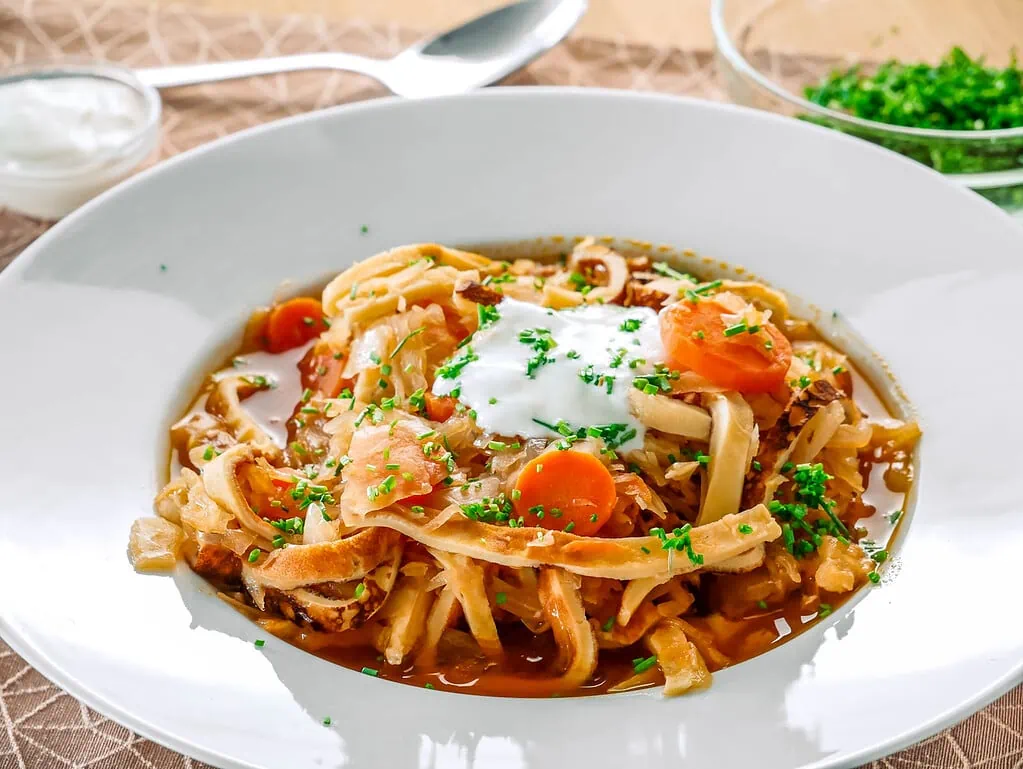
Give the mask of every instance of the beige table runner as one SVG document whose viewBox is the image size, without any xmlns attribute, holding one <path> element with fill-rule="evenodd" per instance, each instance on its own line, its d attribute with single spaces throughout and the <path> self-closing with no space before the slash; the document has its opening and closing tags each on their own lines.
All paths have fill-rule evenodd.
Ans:
<svg viewBox="0 0 1023 769">
<path fill-rule="evenodd" d="M 381 56 L 393 53 L 418 35 L 403 28 L 306 16 L 216 15 L 176 6 L 83 5 L 67 0 L 0 0 L 0 68 L 29 59 L 75 56 L 106 59 L 132 66 L 212 60 L 313 51 L 343 50 Z M 0 769 L 55 769 L 59 767 L 98 769 L 199 769 L 205 765 L 149 742 L 102 716 L 54 686 L 0 641 Z M 383 88 L 363 77 L 336 73 L 306 73 L 176 90 L 165 95 L 164 130 L 159 157 L 164 158 L 232 132 L 278 118 L 383 94 Z M 656 90 L 722 100 L 710 52 L 628 45 L 623 42 L 573 38 L 512 79 L 515 84 L 562 84 Z M 872 765 L 889 769 L 1021 769 L 1023 765 L 1023 688 L 1018 688 L 970 719 L 937 736 Z M 45 230 L 49 224 L 0 210 L 0 270 Z M 793 73 L 813 62 L 786 61 Z"/>
</svg>

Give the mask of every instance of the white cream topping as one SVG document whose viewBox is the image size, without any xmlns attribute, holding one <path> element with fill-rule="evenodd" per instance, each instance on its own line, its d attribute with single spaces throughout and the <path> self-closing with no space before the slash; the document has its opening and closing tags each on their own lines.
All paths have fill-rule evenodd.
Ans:
<svg viewBox="0 0 1023 769">
<path fill-rule="evenodd" d="M 653 371 L 664 359 L 657 314 L 649 308 L 594 305 L 559 311 L 507 298 L 495 307 L 500 318 L 477 333 L 440 371 L 449 371 L 453 377 L 437 376 L 432 393 L 443 396 L 456 392 L 460 400 L 475 411 L 477 424 L 489 433 L 527 438 L 555 437 L 557 433 L 541 424 L 556 425 L 562 420 L 574 429 L 603 425 L 626 425 L 621 435 L 635 434 L 619 447 L 626 451 L 642 446 L 645 428 L 628 410 L 628 393 L 636 376 Z M 458 361 L 468 358 L 469 362 L 459 368 Z"/>
<path fill-rule="evenodd" d="M 65 169 L 78 167 L 109 155 L 135 137 L 146 121 L 146 110 L 142 98 L 128 86 L 117 81 L 94 77 L 61 77 L 22 80 L 0 86 L 0 164 L 15 168 Z"/>
</svg>

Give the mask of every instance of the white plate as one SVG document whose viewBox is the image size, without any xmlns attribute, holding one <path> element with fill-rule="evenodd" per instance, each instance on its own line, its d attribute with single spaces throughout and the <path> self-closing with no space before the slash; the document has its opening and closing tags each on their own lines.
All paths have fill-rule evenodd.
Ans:
<svg viewBox="0 0 1023 769">
<path fill-rule="evenodd" d="M 924 737 L 976 709 L 1020 680 L 1023 630 L 1018 608 L 1023 506 L 1019 336 L 1023 231 L 991 205 L 907 160 L 832 132 L 760 113 L 679 99 L 611 92 L 523 89 L 420 102 L 381 101 L 309 115 L 247 132 L 171 161 L 102 197 L 54 228 L 0 277 L 0 490 L 0 626 L 6 639 L 43 673 L 105 714 L 175 749 L 224 767 L 506 767 L 851 766 Z M 569 700 L 490 699 L 423 690 L 377 680 L 322 661 L 271 638 L 258 650 L 252 640 L 265 636 L 184 569 L 175 578 L 135 576 L 124 553 L 130 522 L 148 511 L 165 461 L 166 432 L 213 356 L 235 340 L 243 317 L 284 279 L 311 280 L 394 244 L 426 240 L 457 244 L 555 234 L 607 233 L 687 247 L 750 267 L 777 284 L 842 315 L 887 358 L 919 410 L 925 431 L 915 507 L 883 584 L 791 643 L 719 674 L 709 692 L 666 702 L 657 691 Z"/>
</svg>

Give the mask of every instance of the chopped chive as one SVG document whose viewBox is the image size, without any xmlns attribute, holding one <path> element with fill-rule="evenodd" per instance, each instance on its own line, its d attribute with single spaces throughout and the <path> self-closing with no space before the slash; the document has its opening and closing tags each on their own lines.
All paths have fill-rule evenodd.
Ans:
<svg viewBox="0 0 1023 769">
<path fill-rule="evenodd" d="M 257 648 L 263 648 L 265 644 L 265 640 L 263 639 L 258 639 L 254 641 L 254 646 Z"/>
<path fill-rule="evenodd" d="M 503 592 L 497 592 L 495 595 L 495 603 L 498 605 L 504 605 L 507 601 L 507 594 Z"/>
<path fill-rule="evenodd" d="M 249 563 L 255 563 L 259 558 L 261 554 L 261 550 L 258 548 L 254 548 L 249 554 L 247 559 Z"/>
<path fill-rule="evenodd" d="M 651 668 L 657 663 L 657 655 L 651 655 L 650 657 L 644 658 L 638 658 L 633 660 L 633 668 L 635 673 L 638 674 L 642 673 Z"/>
<path fill-rule="evenodd" d="M 360 670 L 363 674 L 375 677 L 379 675 L 379 670 L 367 667 L 364 667 Z"/>
<path fill-rule="evenodd" d="M 425 332 L 425 326 L 411 331 L 401 340 L 391 352 L 389 357 L 393 360 L 396 356 L 411 338 Z"/>
</svg>

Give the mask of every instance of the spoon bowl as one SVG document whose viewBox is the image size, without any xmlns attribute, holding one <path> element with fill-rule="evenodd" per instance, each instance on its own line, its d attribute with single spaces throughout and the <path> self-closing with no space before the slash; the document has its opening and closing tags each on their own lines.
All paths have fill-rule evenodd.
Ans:
<svg viewBox="0 0 1023 769">
<path fill-rule="evenodd" d="M 339 52 L 302 54 L 258 59 L 139 69 L 135 74 L 144 83 L 160 89 L 284 72 L 321 69 L 357 72 L 373 77 L 399 96 L 417 98 L 462 93 L 498 82 L 558 44 L 578 22 L 587 8 L 587 0 L 523 0 L 494 10 L 441 34 L 419 41 L 390 59 L 377 59 Z"/>
</svg>

